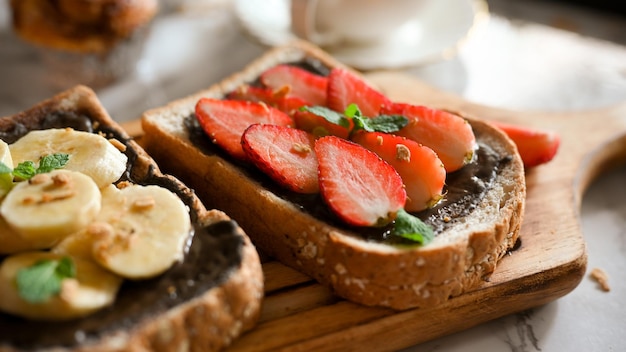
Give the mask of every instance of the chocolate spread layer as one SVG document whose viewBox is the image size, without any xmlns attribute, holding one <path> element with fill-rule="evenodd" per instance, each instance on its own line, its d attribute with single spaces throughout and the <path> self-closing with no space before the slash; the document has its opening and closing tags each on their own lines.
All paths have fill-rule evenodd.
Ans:
<svg viewBox="0 0 626 352">
<path fill-rule="evenodd" d="M 70 347 L 80 344 L 88 344 L 90 340 L 95 340 L 116 332 L 127 330 L 147 319 L 162 313 L 177 305 L 185 303 L 227 280 L 231 272 L 241 265 L 243 239 L 237 231 L 238 227 L 234 221 L 223 221 L 202 228 L 197 225 L 197 214 L 191 213 L 192 221 L 196 224 L 189 238 L 189 244 L 183 261 L 176 264 L 163 274 L 151 279 L 136 281 L 126 280 L 120 289 L 113 305 L 84 318 L 63 322 L 40 322 L 0 313 L 0 346 L 7 345 L 21 349 L 39 349 L 59 346 Z M 70 126 L 78 130 L 100 133 L 109 138 L 117 138 L 123 142 L 116 130 L 93 126 L 89 117 L 72 112 L 55 112 L 47 115 L 40 128 L 58 128 Z M 152 175 L 144 180 L 130 180 L 140 184 L 156 184 L 167 188 L 180 195 L 182 200 L 192 209 L 188 193 L 181 192 L 170 178 Z M 0 137 L 8 143 L 15 141 L 28 132 L 29 128 L 22 124 L 18 123 L 6 131 L 0 133 Z M 136 159 L 135 151 L 128 147 L 126 153 L 129 158 L 129 165 Z M 130 179 L 132 174 L 130 167 L 123 179 Z"/>
<path fill-rule="evenodd" d="M 491 186 L 502 167 L 512 159 L 510 155 L 501 156 L 487 145 L 480 142 L 480 135 L 477 135 L 478 147 L 474 160 L 457 171 L 447 174 L 444 189 L 445 198 L 434 207 L 424 211 L 412 213 L 431 226 L 436 234 L 441 233 L 454 224 L 458 219 L 468 215 L 477 207 L 486 192 Z M 217 155 L 235 165 L 247 176 L 257 181 L 263 187 L 280 197 L 296 205 L 303 211 L 339 229 L 362 236 L 366 240 L 391 244 L 415 244 L 399 237 L 390 235 L 393 223 L 386 227 L 375 228 L 351 227 L 340 220 L 324 203 L 320 194 L 301 194 L 289 191 L 278 185 L 267 176 L 252 165 L 234 159 L 211 142 L 199 125 L 194 115 L 186 118 L 185 123 L 192 143 L 204 153 L 208 155 Z"/>
</svg>

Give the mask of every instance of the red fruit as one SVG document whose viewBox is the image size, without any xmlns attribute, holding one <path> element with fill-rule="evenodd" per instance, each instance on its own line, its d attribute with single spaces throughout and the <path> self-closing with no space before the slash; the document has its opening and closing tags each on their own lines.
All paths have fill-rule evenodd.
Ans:
<svg viewBox="0 0 626 352">
<path fill-rule="evenodd" d="M 269 69 L 263 72 L 260 77 L 260 81 L 266 86 L 274 90 L 281 90 L 287 87 L 287 96 L 291 96 L 300 98 L 314 105 L 326 106 L 326 95 L 328 78 L 315 74 L 296 66 L 282 64 Z"/>
<path fill-rule="evenodd" d="M 347 139 L 350 133 L 351 128 L 347 128 L 331 122 L 327 120 L 323 117 L 307 111 L 296 111 L 293 115 L 294 123 L 295 121 L 296 128 L 304 130 L 313 134 L 318 137 L 332 135 Z"/>
<path fill-rule="evenodd" d="M 388 224 L 394 219 L 398 211 L 404 207 L 406 200 L 406 194 L 401 177 L 393 167 L 372 152 L 353 142 L 334 136 L 327 136 L 316 140 L 315 149 L 318 159 L 319 167 L 318 172 L 321 196 L 332 211 L 341 219 L 350 225 L 359 226 L 376 226 Z"/>
<path fill-rule="evenodd" d="M 227 99 L 241 100 L 257 102 L 263 102 L 286 113 L 291 116 L 302 106 L 309 106 L 314 105 L 301 98 L 287 95 L 287 89 L 278 90 L 274 90 L 267 88 L 246 85 L 242 85 L 237 89 L 227 95 Z"/>
<path fill-rule="evenodd" d="M 396 134 L 416 141 L 434 150 L 443 163 L 447 172 L 458 170 L 472 159 L 477 146 L 475 136 L 470 124 L 460 116 L 441 110 L 416 105 L 396 103 L 381 110 L 381 114 L 396 114 L 403 115 L 409 119 L 409 124 L 396 133 Z"/>
<path fill-rule="evenodd" d="M 319 193 L 319 187 L 317 171 L 318 165 L 314 149 L 315 137 L 304 131 L 288 127 L 273 125 L 256 124 L 248 127 L 241 137 L 242 147 L 248 158 L 254 165 L 280 185 L 292 191 L 300 193 Z"/>
<path fill-rule="evenodd" d="M 241 146 L 241 137 L 243 133 L 250 125 L 258 123 L 272 124 L 293 127 L 293 120 L 286 114 L 277 109 L 270 107 L 263 103 L 245 101 L 229 100 L 222 100 L 207 98 L 201 98 L 197 103 L 195 107 L 196 116 L 205 133 L 211 138 L 212 142 L 216 144 L 232 156 L 239 159 L 245 159 L 245 154 Z"/>
<path fill-rule="evenodd" d="M 408 211 L 420 211 L 433 206 L 443 197 L 443 189 L 446 177 L 446 172 L 441 161 L 433 150 L 414 141 L 406 138 L 385 133 L 360 131 L 353 136 L 353 141 L 376 153 L 399 173 L 404 183 L 407 195 L 407 201 L 404 209 Z"/>
<path fill-rule="evenodd" d="M 378 115 L 382 107 L 391 105 L 391 101 L 380 92 L 376 90 L 355 74 L 345 69 L 339 68 L 332 69 L 328 77 L 327 106 L 331 109 L 343 113 L 348 106 L 353 103 L 358 106 L 363 116 L 370 117 L 374 117 Z"/>
<path fill-rule="evenodd" d="M 493 125 L 504 131 L 516 144 L 520 155 L 524 164 L 527 168 L 536 166 L 551 161 L 557 153 L 560 143 L 560 136 L 554 132 L 546 131 L 499 122 L 490 121 Z"/>
</svg>

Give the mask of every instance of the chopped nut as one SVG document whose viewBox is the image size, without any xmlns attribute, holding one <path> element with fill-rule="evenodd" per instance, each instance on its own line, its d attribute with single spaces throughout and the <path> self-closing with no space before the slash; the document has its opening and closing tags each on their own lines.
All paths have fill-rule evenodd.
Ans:
<svg viewBox="0 0 626 352">
<path fill-rule="evenodd" d="M 119 150 L 119 151 L 124 152 L 126 151 L 126 145 L 119 141 L 119 140 L 112 138 L 108 140 L 113 146 Z"/>
<path fill-rule="evenodd" d="M 131 207 L 134 209 L 139 210 L 145 210 L 151 208 L 155 205 L 156 202 L 155 202 L 154 198 L 150 197 L 144 197 L 142 198 L 136 199 L 133 203 Z"/>
<path fill-rule="evenodd" d="M 288 95 L 291 90 L 291 87 L 288 85 L 284 85 L 279 88 L 273 91 L 272 94 L 274 98 L 283 98 Z"/>
<path fill-rule="evenodd" d="M 132 185 L 132 183 L 128 181 L 122 181 L 117 184 L 117 188 L 119 189 L 123 189 L 127 187 Z"/>
<path fill-rule="evenodd" d="M 402 161 L 410 162 L 411 158 L 411 153 L 409 149 L 406 145 L 402 144 L 397 144 L 396 147 L 396 159 Z"/>
<path fill-rule="evenodd" d="M 312 150 L 310 146 L 306 144 L 298 143 L 294 143 L 292 146 L 292 150 L 297 153 L 302 154 L 307 154 L 311 152 Z"/>
<path fill-rule="evenodd" d="M 36 185 L 44 183 L 48 181 L 49 179 L 49 175 L 47 174 L 38 174 L 36 175 L 35 175 L 28 180 L 28 183 L 32 185 Z"/>
<path fill-rule="evenodd" d="M 77 279 L 71 278 L 67 278 L 61 281 L 61 290 L 59 294 L 60 298 L 66 302 L 70 302 L 74 301 L 79 290 L 79 283 Z"/>
<path fill-rule="evenodd" d="M 70 181 L 70 177 L 66 174 L 56 174 L 52 176 L 52 178 L 53 184 L 56 186 L 60 186 L 67 185 Z"/>
<path fill-rule="evenodd" d="M 599 268 L 593 268 L 590 274 L 590 277 L 596 281 L 597 281 L 601 289 L 606 292 L 610 291 L 610 287 L 608 283 L 608 276 L 605 271 Z"/>
<path fill-rule="evenodd" d="M 95 237 L 100 239 L 108 237 L 113 235 L 114 233 L 113 227 L 109 224 L 105 222 L 94 222 L 88 226 L 87 231 L 89 234 Z"/>
<path fill-rule="evenodd" d="M 30 205 L 31 204 L 36 203 L 36 202 L 35 198 L 31 196 L 28 196 L 22 199 L 22 204 L 26 205 Z"/>
</svg>

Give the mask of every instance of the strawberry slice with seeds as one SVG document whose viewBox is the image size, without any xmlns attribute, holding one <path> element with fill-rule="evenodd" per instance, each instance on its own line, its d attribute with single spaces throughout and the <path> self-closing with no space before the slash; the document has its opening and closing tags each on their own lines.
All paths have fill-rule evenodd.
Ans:
<svg viewBox="0 0 626 352">
<path fill-rule="evenodd" d="M 254 165 L 280 185 L 292 191 L 300 193 L 319 193 L 318 170 L 318 165 L 314 149 L 315 139 L 313 135 L 304 131 L 288 127 L 273 125 L 256 124 L 248 127 L 241 137 L 242 147 L 248 158 Z"/>
<path fill-rule="evenodd" d="M 228 99 L 249 101 L 258 102 L 263 102 L 286 113 L 291 116 L 300 108 L 303 106 L 311 106 L 314 105 L 299 97 L 294 96 L 290 96 L 287 94 L 288 90 L 286 87 L 284 89 L 274 90 L 269 88 L 246 85 L 242 85 L 235 90 L 227 94 Z"/>
<path fill-rule="evenodd" d="M 348 106 L 353 103 L 359 107 L 363 116 L 370 117 L 378 116 L 382 107 L 392 105 L 391 101 L 384 95 L 372 87 L 365 81 L 352 72 L 342 68 L 333 68 L 328 77 L 327 106 L 331 109 L 343 113 Z"/>
<path fill-rule="evenodd" d="M 326 99 L 328 79 L 326 77 L 315 74 L 297 66 L 282 64 L 273 67 L 263 72 L 260 76 L 261 83 L 274 90 L 282 90 L 287 88 L 287 96 L 291 96 L 300 98 L 314 105 L 326 106 Z"/>
<path fill-rule="evenodd" d="M 376 153 L 393 167 L 401 176 L 405 186 L 407 195 L 407 200 L 404 210 L 409 211 L 420 211 L 434 206 L 443 196 L 443 190 L 446 177 L 446 171 L 441 161 L 433 150 L 407 138 L 385 133 L 360 131 L 353 136 L 353 141 Z"/>
<path fill-rule="evenodd" d="M 553 159 L 557 152 L 560 144 L 560 136 L 555 132 L 536 129 L 501 122 L 491 121 L 492 125 L 496 126 L 505 132 L 514 142 L 517 146 L 520 155 L 525 166 L 528 168 L 549 162 Z"/>
<path fill-rule="evenodd" d="M 372 152 L 353 142 L 334 136 L 326 136 L 318 139 L 315 144 L 315 149 L 318 159 L 318 172 L 321 197 L 332 211 L 341 219 L 348 224 L 356 226 L 381 226 L 389 223 L 395 218 L 398 211 L 404 207 L 406 200 L 406 194 L 401 177 L 393 167 Z"/>
<path fill-rule="evenodd" d="M 241 137 L 246 129 L 251 125 L 257 123 L 272 124 L 293 127 L 293 121 L 291 117 L 279 110 L 271 107 L 264 103 L 233 100 L 222 100 L 207 98 L 201 98 L 197 103 L 195 107 L 195 113 L 201 127 L 214 143 L 223 149 L 230 155 L 241 160 L 245 160 L 246 156 L 241 146 Z"/>
<path fill-rule="evenodd" d="M 477 146 L 476 139 L 470 124 L 460 116 L 446 111 L 423 106 L 400 103 L 396 103 L 391 106 L 382 109 L 380 114 L 403 115 L 409 119 L 409 123 L 395 134 L 414 140 L 433 149 L 441 160 L 447 172 L 451 172 L 459 169 L 472 160 Z"/>
</svg>

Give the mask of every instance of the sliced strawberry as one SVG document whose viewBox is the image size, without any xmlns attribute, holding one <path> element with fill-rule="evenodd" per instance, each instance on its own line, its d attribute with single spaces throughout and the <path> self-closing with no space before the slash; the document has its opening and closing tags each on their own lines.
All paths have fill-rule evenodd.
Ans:
<svg viewBox="0 0 626 352">
<path fill-rule="evenodd" d="M 433 150 L 407 138 L 379 132 L 370 132 L 360 131 L 352 137 L 355 142 L 374 152 L 391 165 L 400 175 L 404 183 L 407 195 L 407 201 L 404 208 L 408 211 L 420 211 L 431 207 L 443 197 L 443 189 L 446 177 L 446 172 L 441 161 Z"/>
<path fill-rule="evenodd" d="M 260 77 L 260 81 L 266 86 L 275 90 L 281 90 L 288 86 L 288 96 L 298 97 L 315 105 L 326 106 L 327 81 L 327 77 L 318 75 L 296 66 L 282 64 L 273 67 L 263 72 Z"/>
<path fill-rule="evenodd" d="M 288 115 L 277 109 L 270 107 L 263 103 L 245 101 L 229 100 L 220 100 L 208 98 L 201 98 L 197 103 L 195 109 L 196 116 L 205 133 L 211 138 L 212 142 L 216 144 L 232 156 L 239 159 L 245 159 L 245 154 L 241 146 L 241 137 L 243 133 L 250 125 L 258 123 L 273 124 L 292 127 L 294 122 Z"/>
<path fill-rule="evenodd" d="M 505 132 L 516 144 L 521 157 L 524 164 L 527 168 L 536 166 L 551 161 L 557 153 L 560 143 L 560 136 L 554 132 L 535 129 L 527 127 L 499 122 L 491 121 L 492 125 L 496 126 Z"/>
<path fill-rule="evenodd" d="M 401 177 L 393 167 L 372 152 L 353 142 L 334 136 L 327 136 L 318 139 L 315 144 L 315 149 L 318 159 L 319 167 L 318 171 L 321 196 L 332 211 L 341 219 L 349 224 L 357 226 L 374 226 L 385 225 L 394 219 L 398 211 L 404 207 L 406 200 L 406 194 Z"/>
<path fill-rule="evenodd" d="M 352 72 L 342 68 L 336 68 L 331 70 L 328 77 L 327 106 L 331 109 L 343 113 L 348 106 L 353 103 L 357 105 L 365 117 L 373 117 L 379 115 L 381 107 L 391 105 L 391 101 L 384 95 L 373 88 L 361 78 Z"/>
<path fill-rule="evenodd" d="M 471 160 L 477 146 L 475 136 L 470 124 L 463 118 L 455 114 L 445 111 L 417 105 L 397 103 L 390 107 L 386 107 L 381 110 L 381 114 L 396 114 L 403 115 L 409 119 L 409 124 L 396 133 L 396 134 L 416 141 L 429 147 L 435 151 L 443 163 L 447 172 L 451 172 L 457 170 Z"/>
<path fill-rule="evenodd" d="M 318 137 L 332 135 L 347 139 L 350 133 L 350 129 L 331 122 L 320 116 L 308 111 L 297 111 L 292 115 L 297 128 L 307 131 Z"/>
<path fill-rule="evenodd" d="M 288 90 L 289 89 L 275 90 L 268 88 L 247 85 L 243 85 L 226 95 L 228 99 L 240 100 L 258 102 L 263 102 L 286 113 L 291 116 L 302 106 L 312 106 L 313 104 L 299 97 L 286 95 Z"/>
<path fill-rule="evenodd" d="M 242 147 L 249 160 L 267 175 L 280 185 L 292 191 L 300 193 L 319 193 L 319 185 L 317 172 L 318 164 L 314 149 L 315 139 L 313 135 L 304 131 L 288 127 L 274 125 L 256 124 L 247 128 L 241 139 Z"/>
</svg>

